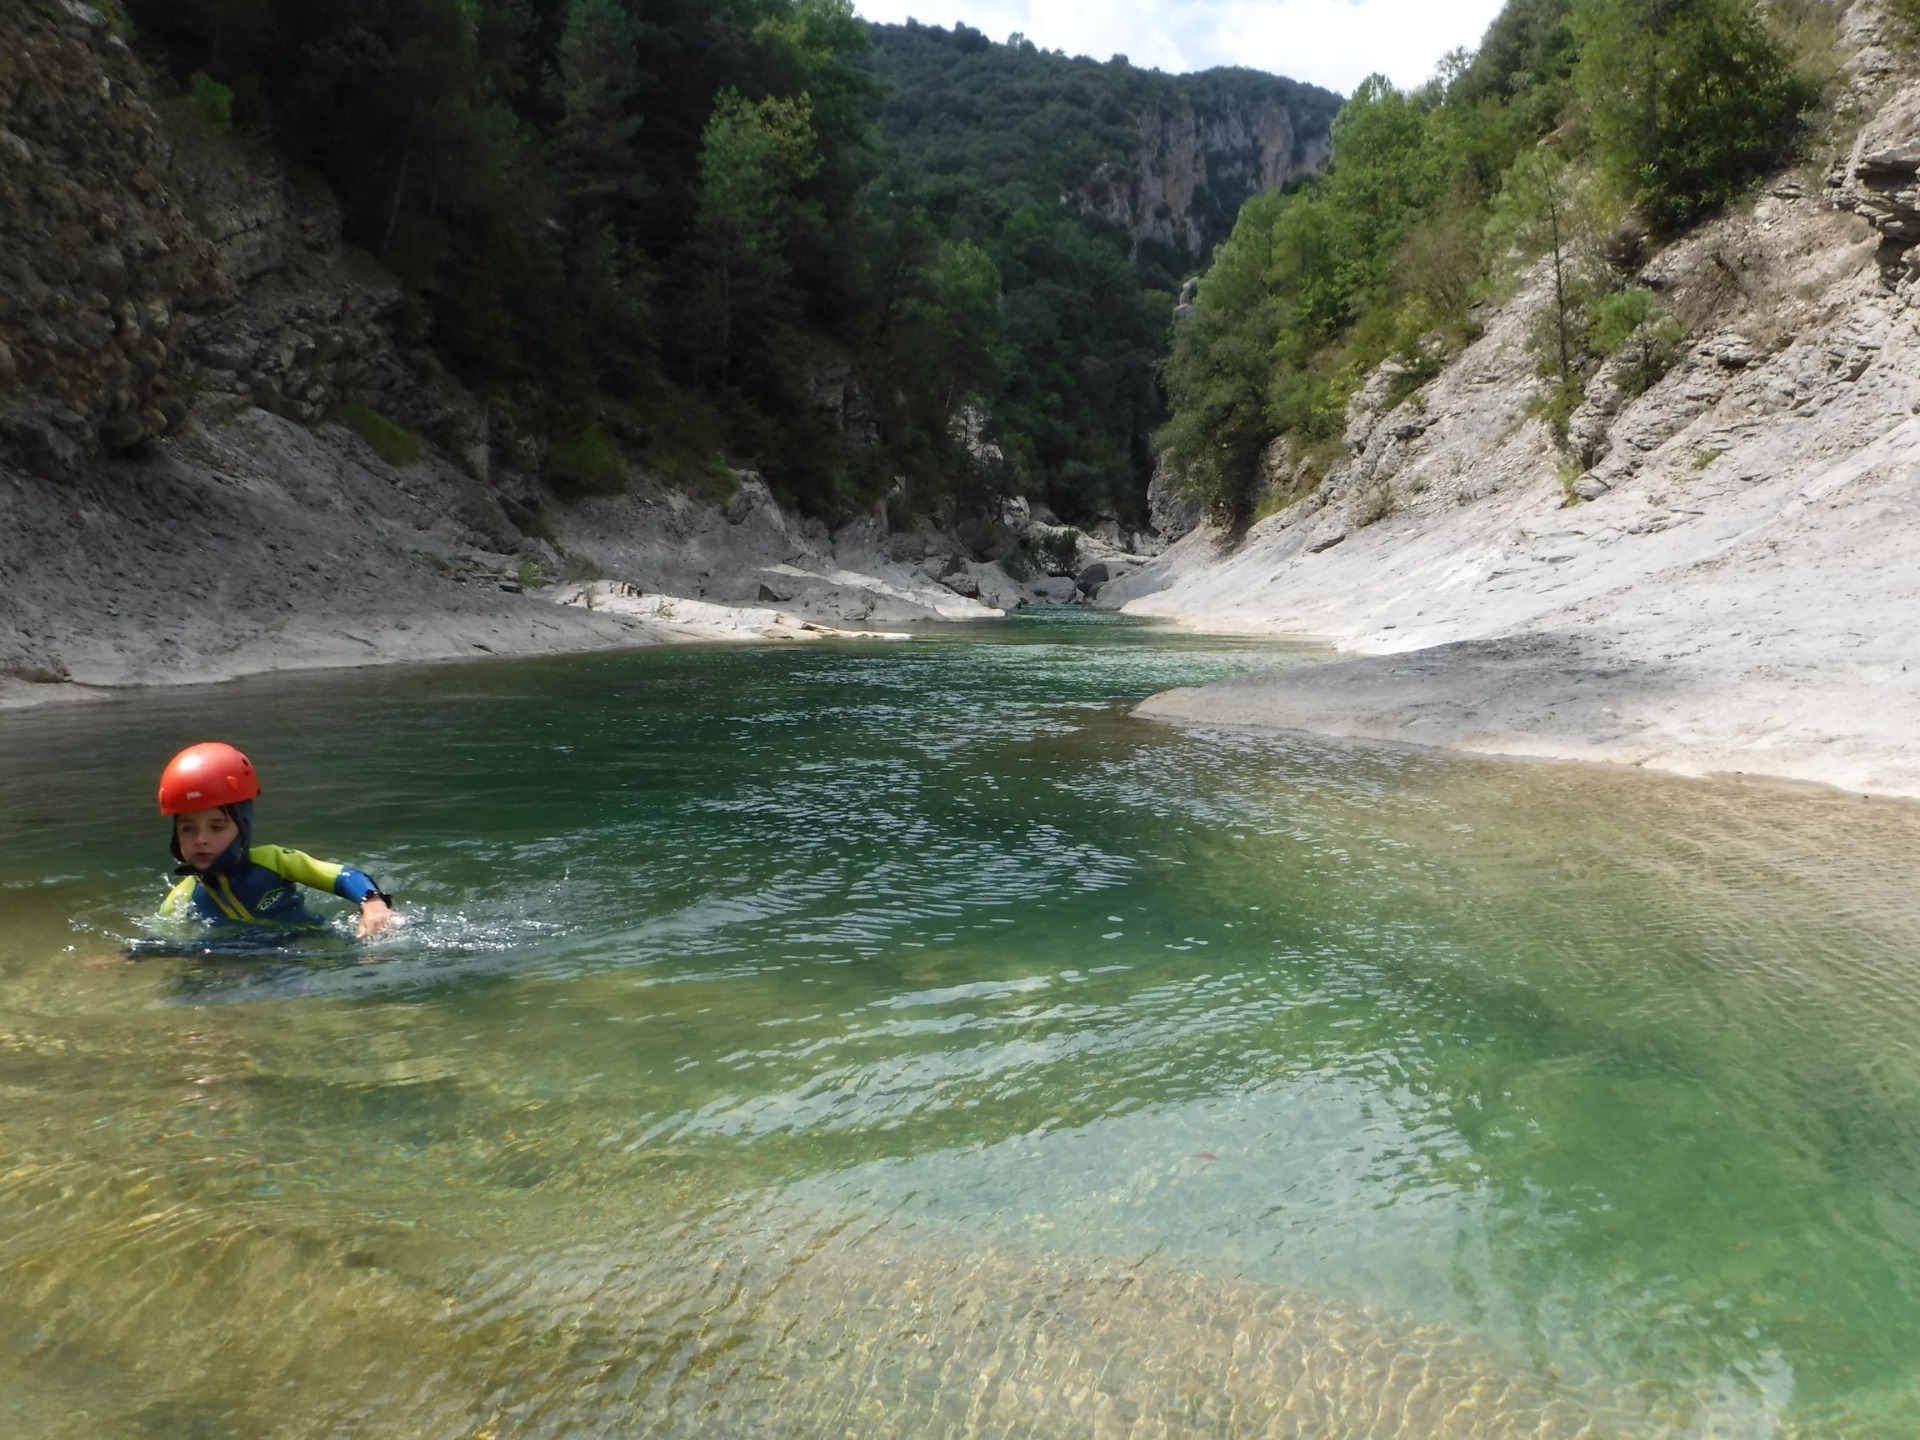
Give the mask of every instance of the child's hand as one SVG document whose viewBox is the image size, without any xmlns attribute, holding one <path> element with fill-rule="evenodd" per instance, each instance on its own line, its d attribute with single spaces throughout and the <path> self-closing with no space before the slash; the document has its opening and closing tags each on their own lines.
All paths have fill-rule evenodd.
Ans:
<svg viewBox="0 0 1920 1440">
<path fill-rule="evenodd" d="M 397 917 L 386 901 L 378 897 L 371 897 L 362 904 L 357 934 L 360 939 L 372 939 L 397 921 Z"/>
</svg>

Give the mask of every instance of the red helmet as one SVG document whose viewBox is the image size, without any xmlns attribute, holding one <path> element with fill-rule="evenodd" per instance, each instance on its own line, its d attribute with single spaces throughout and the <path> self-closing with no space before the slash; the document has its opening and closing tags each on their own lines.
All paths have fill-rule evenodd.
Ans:
<svg viewBox="0 0 1920 1440">
<path fill-rule="evenodd" d="M 167 765 L 159 782 L 159 802 L 162 815 L 174 815 L 250 800 L 260 795 L 260 786 L 253 765 L 239 749 L 221 742 L 202 742 L 180 752 Z"/>
</svg>

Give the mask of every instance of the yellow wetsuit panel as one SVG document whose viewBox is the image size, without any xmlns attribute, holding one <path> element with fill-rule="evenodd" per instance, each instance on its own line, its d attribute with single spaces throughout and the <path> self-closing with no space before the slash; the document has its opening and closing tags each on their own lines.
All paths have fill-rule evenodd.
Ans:
<svg viewBox="0 0 1920 1440">
<path fill-rule="evenodd" d="M 318 861 L 304 852 L 288 848 L 269 845 L 250 846 L 248 857 L 251 862 L 266 867 L 285 879 L 331 894 L 336 893 L 335 887 L 343 868 L 342 864 Z"/>
</svg>

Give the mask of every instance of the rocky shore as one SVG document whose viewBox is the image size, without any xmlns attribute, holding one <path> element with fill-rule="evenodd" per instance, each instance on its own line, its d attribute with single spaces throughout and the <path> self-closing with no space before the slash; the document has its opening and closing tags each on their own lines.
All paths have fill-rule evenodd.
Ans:
<svg viewBox="0 0 1920 1440">
<path fill-rule="evenodd" d="M 1103 595 L 1100 602 L 1188 627 L 1308 636 L 1363 657 L 1327 668 L 1154 697 L 1138 713 L 1186 722 L 1273 726 L 1496 753 L 1615 762 L 1694 774 L 1739 770 L 1897 796 L 1920 796 L 1920 294 L 1914 181 L 1920 174 L 1920 85 L 1895 85 L 1864 51 L 1871 108 L 1855 143 L 1825 172 L 1781 176 L 1758 200 L 1655 256 L 1641 278 L 1685 322 L 1690 340 L 1674 369 L 1636 398 L 1599 376 L 1569 429 L 1574 465 L 1533 412 L 1541 381 L 1525 339 L 1546 293 L 1539 283 L 1484 314 L 1484 334 L 1402 404 L 1387 406 L 1385 384 L 1369 385 L 1349 411 L 1348 458 L 1316 492 L 1236 538 L 1202 527 Z"/>
<path fill-rule="evenodd" d="M 387 461 L 344 423 L 304 424 L 255 406 L 214 402 L 140 456 L 103 460 L 56 486 L 0 468 L 0 708 L 103 697 L 128 687 L 211 682 L 272 671 L 531 655 L 676 643 L 909 637 L 915 623 L 994 619 L 1021 605 L 1083 598 L 1074 581 L 1034 574 L 1017 581 L 1000 563 L 971 560 L 952 538 L 931 527 L 894 535 L 874 516 L 833 533 L 785 514 L 758 476 L 743 472 L 727 505 L 712 505 L 642 478 L 618 498 L 543 508 L 544 536 L 519 531 L 494 490 L 433 449 L 406 466 Z M 1121 549 L 1084 537 L 1120 571 Z"/>
</svg>

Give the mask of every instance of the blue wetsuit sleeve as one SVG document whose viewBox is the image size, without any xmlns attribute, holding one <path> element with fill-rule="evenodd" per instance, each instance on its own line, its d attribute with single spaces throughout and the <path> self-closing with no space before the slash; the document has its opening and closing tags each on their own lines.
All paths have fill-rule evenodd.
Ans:
<svg viewBox="0 0 1920 1440">
<path fill-rule="evenodd" d="M 381 894 L 374 881 L 364 873 L 352 867 L 343 865 L 334 883 L 334 892 L 358 905 Z"/>
</svg>

